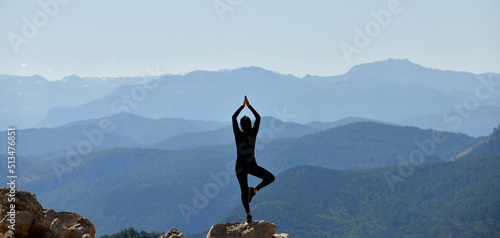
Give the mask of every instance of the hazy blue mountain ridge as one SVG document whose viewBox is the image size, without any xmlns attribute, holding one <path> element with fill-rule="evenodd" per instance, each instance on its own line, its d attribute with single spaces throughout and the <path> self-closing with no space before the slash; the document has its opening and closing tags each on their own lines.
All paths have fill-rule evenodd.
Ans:
<svg viewBox="0 0 500 238">
<path fill-rule="evenodd" d="M 431 130 L 424 130 L 414 127 L 403 127 L 371 122 L 359 122 L 337 127 L 295 139 L 284 139 L 273 142 L 271 146 L 264 145 L 263 151 L 257 151 L 259 158 L 266 161 L 266 165 L 276 168 L 289 167 L 306 164 L 338 169 L 366 168 L 398 164 L 408 160 L 411 153 L 418 151 L 424 155 L 424 162 L 446 161 L 477 143 L 480 140 L 463 134 L 444 132 L 438 132 Z"/>
<path fill-rule="evenodd" d="M 479 100 L 480 106 L 489 106 L 500 107 L 500 91 L 498 87 L 500 80 L 499 74 L 475 74 L 426 68 L 406 60 L 389 59 L 355 66 L 344 75 L 321 77 L 308 75 L 302 78 L 277 73 L 256 67 L 249 67 L 214 72 L 204 71 L 194 71 L 185 75 L 163 75 L 152 81 L 153 77 L 81 78 L 73 74 L 59 81 L 49 81 L 37 75 L 28 77 L 1 75 L 0 84 L 3 91 L 0 102 L 5 110 L 0 113 L 0 121 L 4 126 L 31 127 L 55 127 L 81 120 L 106 117 L 119 113 L 132 113 L 149 118 L 179 118 L 209 121 L 225 121 L 241 99 L 242 95 L 248 95 L 261 114 L 277 118 L 281 120 L 305 123 L 312 121 L 333 121 L 352 116 L 392 122 L 403 123 L 412 118 L 443 114 L 453 108 L 457 104 L 463 104 L 465 99 L 479 92 L 489 97 Z M 496 124 L 484 125 L 476 130 L 471 126 L 458 131 L 476 135 L 493 128 Z M 441 124 L 441 119 L 429 118 L 419 124 L 423 126 Z"/>
<path fill-rule="evenodd" d="M 75 75 L 71 75 L 58 81 L 49 81 L 39 75 L 27 76 L 6 75 L 4 74 L 0 76 L 0 109 L 0 127 L 5 128 L 8 126 L 15 126 L 18 128 L 24 128 L 31 127 L 46 116 L 47 112 L 51 109 L 62 106 L 71 107 L 77 106 L 88 102 L 92 100 L 96 100 L 108 94 L 120 86 L 130 84 L 138 84 L 144 80 L 140 77 L 125 77 L 81 78 Z"/>
<path fill-rule="evenodd" d="M 51 157 L 46 153 L 65 154 L 71 148 L 76 151 L 78 146 L 86 150 L 90 143 L 92 151 L 115 147 L 140 147 L 142 145 L 160 141 L 180 134 L 214 130 L 226 125 L 229 123 L 190 120 L 179 119 L 175 118 L 150 119 L 142 117 L 130 113 L 128 114 L 118 114 L 103 118 L 86 120 L 74 122 L 56 128 L 22 129 L 18 129 L 17 132 L 18 143 L 17 148 L 23 156 L 32 156 L 43 159 L 47 159 Z M 0 142 L 7 143 L 7 137 L 0 138 Z M 47 158 L 42 158 L 45 154 Z"/>
<path fill-rule="evenodd" d="M 500 118 L 500 107 L 481 105 L 476 108 L 472 111 L 463 111 L 462 114 L 452 112 L 452 108 L 447 112 L 439 114 L 422 116 L 407 119 L 403 124 L 408 125 L 415 126 L 426 129 L 430 128 L 447 131 L 451 131 L 465 133 L 469 135 L 478 137 L 488 135 L 494 127 L 494 125 L 499 123 L 498 118 Z"/>
<path fill-rule="evenodd" d="M 339 76 L 325 77 L 308 76 L 301 78 L 290 75 L 285 75 L 254 67 L 249 67 L 226 71 L 209 72 L 205 71 L 196 71 L 183 75 L 167 75 L 149 84 L 148 90 L 134 85 L 121 87 L 103 98 L 77 107 L 55 108 L 37 126 L 53 127 L 77 120 L 92 118 L 99 118 L 122 112 L 130 112 L 147 118 L 161 118 L 168 117 L 215 121 L 226 121 L 237 107 L 243 95 L 248 95 L 252 103 L 262 115 L 274 117 L 284 121 L 292 121 L 302 123 L 313 121 L 335 121 L 349 116 L 402 123 L 411 118 L 442 114 L 450 110 L 457 104 L 463 104 L 464 100 L 475 94 L 477 87 L 485 87 L 483 82 L 492 82 L 490 86 L 496 89 L 496 83 L 500 81 L 500 76 L 496 74 L 475 75 L 470 73 L 438 70 L 426 68 L 406 60 L 388 60 L 355 66 L 347 73 Z M 479 101 L 480 105 L 500 107 L 500 90 L 493 90 L 487 99 Z M 440 123 L 434 120 L 428 124 Z M 482 93 L 489 89 L 481 88 Z M 488 128 L 493 129 L 497 122 Z"/>
<path fill-rule="evenodd" d="M 434 69 L 421 66 L 405 59 L 401 60 L 393 59 L 362 64 L 355 66 L 344 75 L 340 76 L 343 80 L 367 81 L 388 82 L 399 84 L 420 85 L 446 92 L 458 91 L 470 94 L 474 94 L 475 86 L 481 83 L 477 77 L 487 77 L 489 74 L 476 75 L 471 73 L 465 72 L 454 71 Z"/>
<path fill-rule="evenodd" d="M 196 148 L 206 146 L 222 145 L 234 143 L 234 137 L 232 125 L 230 125 L 219 129 L 195 133 L 184 133 L 167 139 L 162 141 L 146 145 L 146 148 L 154 148 L 172 150 L 178 150 Z M 259 137 L 256 139 L 262 143 L 268 143 L 273 140 L 281 138 L 292 137 L 299 137 L 317 132 L 324 129 L 312 127 L 291 122 L 283 122 L 278 119 L 269 117 L 262 117 L 260 128 Z M 332 124 L 331 127 L 336 126 Z"/>
<path fill-rule="evenodd" d="M 131 147 L 154 148 L 172 150 L 179 150 L 234 143 L 231 122 L 216 122 L 170 118 L 152 119 L 146 118 L 129 113 L 130 114 L 118 114 L 103 118 L 86 120 L 74 122 L 56 128 L 22 129 L 17 129 L 18 138 L 19 142 L 17 148 L 20 154 L 35 160 L 47 160 L 65 156 L 71 151 L 76 151 L 80 145 L 85 150 L 90 143 L 93 152 L 103 149 L 117 147 Z M 273 140 L 288 137 L 298 137 L 357 121 L 369 121 L 368 119 L 358 118 L 349 118 L 334 122 L 327 123 L 321 122 L 312 122 L 311 126 L 288 122 L 283 122 L 278 119 L 264 116 L 261 123 L 261 136 L 257 139 L 263 143 L 268 143 Z M 0 138 L 0 142 L 7 143 L 7 137 Z M 103 122 L 104 127 L 100 127 Z"/>
</svg>

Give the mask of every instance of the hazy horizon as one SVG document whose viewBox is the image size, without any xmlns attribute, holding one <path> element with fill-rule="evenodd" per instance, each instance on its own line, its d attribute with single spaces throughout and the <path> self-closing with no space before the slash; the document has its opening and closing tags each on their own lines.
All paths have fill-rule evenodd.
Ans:
<svg viewBox="0 0 500 238">
<path fill-rule="evenodd" d="M 313 4 L 301 1 L 191 1 L 153 1 L 145 3 L 132 1 L 110 2 L 58 0 L 27 1 L 0 1 L 0 12 L 4 18 L 0 23 L 0 53 L 0 73 L 16 75 L 40 75 L 50 80 L 58 80 L 68 75 L 74 74 L 83 77 L 113 77 L 150 75 L 150 69 L 166 74 L 179 74 L 199 70 L 215 71 L 253 66 L 284 74 L 292 74 L 298 77 L 306 75 L 332 76 L 346 73 L 352 66 L 391 58 L 406 59 L 426 67 L 446 70 L 470 72 L 476 74 L 499 72 L 500 46 L 496 41 L 500 38 L 500 16 L 495 11 L 500 8 L 500 2 L 491 0 L 478 2 L 463 1 L 445 2 L 422 2 L 403 0 L 348 2 L 318 1 Z"/>
<path fill-rule="evenodd" d="M 347 74 L 352 68 L 364 64 L 368 64 L 377 62 L 381 62 L 389 60 L 408 60 L 406 59 L 394 59 L 390 58 L 384 60 L 376 61 L 354 65 L 346 71 L 346 72 L 334 75 L 323 75 L 307 74 L 299 76 L 297 75 L 285 72 L 279 72 L 262 67 L 256 66 L 243 66 L 229 69 L 225 69 L 227 68 L 211 70 L 195 69 L 191 71 L 172 74 L 173 73 L 164 72 L 160 69 L 156 69 L 152 67 L 147 70 L 151 70 L 148 74 L 142 75 L 118 75 L 114 76 L 104 75 L 100 75 L 96 76 L 92 75 L 85 76 L 74 74 L 69 74 L 62 77 L 58 79 L 53 79 L 47 78 L 40 74 L 22 75 L 17 75 L 24 77 L 30 77 L 38 75 L 50 81 L 59 81 L 67 77 L 73 76 L 77 76 L 81 78 L 104 78 L 137 77 L 157 76 L 168 75 L 183 75 L 198 71 L 214 72 L 231 71 L 243 68 L 252 68 L 254 67 L 259 68 L 276 73 L 284 75 L 292 75 L 298 78 L 303 78 L 307 76 L 328 77 L 333 77 Z M 496 74 L 500 74 L 499 72 L 491 72 L 475 73 L 466 71 L 458 70 L 443 69 L 431 67 L 424 65 L 416 64 L 426 68 L 444 71 L 450 71 L 472 73 L 478 75 L 491 73 Z M 1 75 L 10 75 L 8 74 L 0 74 Z M 409 61 L 413 63 L 415 62 Z"/>
</svg>

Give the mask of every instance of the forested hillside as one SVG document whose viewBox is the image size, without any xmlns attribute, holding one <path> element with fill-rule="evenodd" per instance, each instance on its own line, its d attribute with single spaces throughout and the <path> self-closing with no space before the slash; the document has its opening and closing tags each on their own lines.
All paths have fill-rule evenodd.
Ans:
<svg viewBox="0 0 500 238">
<path fill-rule="evenodd" d="M 491 135 L 485 139 L 481 141 L 473 147 L 458 155 L 456 158 L 457 159 L 465 157 L 476 157 L 480 156 L 491 155 L 500 154 L 500 126 L 496 128 L 495 128 Z"/>
<path fill-rule="evenodd" d="M 97 151 L 79 159 L 75 154 L 48 161 L 19 160 L 19 172 L 23 174 L 20 184 L 24 189 L 36 193 L 39 200 L 53 209 L 75 211 L 87 217 L 93 221 L 100 234 L 109 234 L 132 226 L 138 230 L 155 231 L 162 229 L 164 225 L 174 226 L 185 233 L 193 233 L 201 231 L 223 217 L 235 207 L 240 205 L 239 190 L 234 173 L 235 145 L 230 145 L 175 151 L 152 149 L 118 148 Z M 416 141 L 430 140 L 438 132 L 410 127 L 402 127 L 370 122 L 359 122 L 297 138 L 283 138 L 266 143 L 260 141 L 256 149 L 257 162 L 277 175 L 281 172 L 297 165 L 309 165 L 340 169 L 376 167 L 392 165 L 400 163 L 399 156 L 407 157 L 410 152 L 422 150 Z M 462 134 L 450 133 L 442 133 L 447 139 L 436 143 L 434 152 L 427 157 L 425 163 L 447 160 L 477 143 L 477 139 Z M 142 216 L 135 216 L 131 206 L 140 209 Z"/>
<path fill-rule="evenodd" d="M 279 230 L 286 231 L 292 236 L 299 237 L 472 237 L 498 237 L 500 233 L 500 178 L 499 129 L 497 128 L 465 157 L 458 160 L 432 163 L 409 167 L 396 166 L 359 170 L 335 170 L 309 166 L 298 166 L 281 173 L 271 187 L 255 197 L 251 208 L 256 219 L 272 220 L 278 224 Z M 241 208 L 236 208 L 222 221 L 244 220 L 244 213 Z M 405 176 L 391 187 L 391 178 L 388 174 L 401 174 L 404 170 Z"/>
<path fill-rule="evenodd" d="M 252 210 L 253 218 L 276 222 L 279 231 L 286 231 L 293 237 L 384 237 L 498 237 L 500 233 L 500 208 L 497 204 L 500 200 L 500 156 L 489 156 L 489 157 L 471 158 L 453 162 L 444 162 L 425 165 L 417 167 L 412 175 L 396 186 L 395 192 L 391 192 L 384 174 L 388 171 L 397 172 L 397 167 L 382 168 L 352 171 L 333 170 L 308 166 L 299 166 L 286 171 L 278 176 L 276 182 L 253 199 Z M 224 221 L 244 221 L 244 212 L 242 208 L 236 208 Z"/>
</svg>

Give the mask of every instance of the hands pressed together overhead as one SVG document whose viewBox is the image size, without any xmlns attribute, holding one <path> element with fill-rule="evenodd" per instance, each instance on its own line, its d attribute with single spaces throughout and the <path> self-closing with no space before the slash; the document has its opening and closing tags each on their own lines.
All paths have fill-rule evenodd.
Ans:
<svg viewBox="0 0 500 238">
<path fill-rule="evenodd" d="M 248 106 L 249 107 L 250 106 L 249 102 L 247 98 L 247 96 L 245 96 L 244 101 L 242 106 L 245 107 L 243 106 Z"/>
</svg>

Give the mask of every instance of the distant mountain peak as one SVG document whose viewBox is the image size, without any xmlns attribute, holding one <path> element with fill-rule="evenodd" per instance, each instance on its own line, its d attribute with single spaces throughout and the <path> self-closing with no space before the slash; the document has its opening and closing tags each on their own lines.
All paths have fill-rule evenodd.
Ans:
<svg viewBox="0 0 500 238">
<path fill-rule="evenodd" d="M 414 63 L 407 59 L 388 59 L 386 60 L 367 63 L 354 66 L 345 74 L 340 76 L 341 79 L 349 81 L 356 81 L 360 80 L 365 81 L 383 81 L 397 83 L 410 83 L 423 84 L 432 88 L 438 84 L 442 87 L 450 88 L 450 84 L 442 80 L 447 80 L 455 83 L 459 80 L 465 79 L 466 81 L 475 76 L 469 73 L 465 74 L 460 72 L 436 69 L 422 66 L 418 64 Z"/>
<path fill-rule="evenodd" d="M 407 59 L 394 59 L 390 58 L 382 61 L 377 61 L 369 63 L 360 64 L 352 67 L 346 74 L 354 74 L 361 71 L 366 72 L 380 71 L 395 70 L 414 70 L 427 69 L 420 65 L 414 63 Z"/>
<path fill-rule="evenodd" d="M 60 80 L 62 81 L 60 82 L 71 82 L 80 81 L 83 79 L 80 76 L 73 74 L 66 76 Z"/>
<path fill-rule="evenodd" d="M 274 75 L 278 76 L 285 75 L 280 73 L 268 70 L 260 67 L 254 66 L 246 66 L 248 67 L 243 67 L 232 69 L 223 69 L 216 71 L 196 70 L 188 73 L 183 76 L 187 76 L 204 77 L 208 74 L 211 75 L 215 74 L 219 74 L 232 75 L 232 77 L 259 77 L 266 76 L 270 77 Z M 291 75 L 287 75 L 285 76 L 289 76 Z"/>
<path fill-rule="evenodd" d="M 249 67 L 245 67 L 237 68 L 230 71 L 233 73 L 256 74 L 268 73 L 275 74 L 281 74 L 279 73 L 265 69 L 260 67 L 254 66 L 247 66 Z"/>
</svg>

